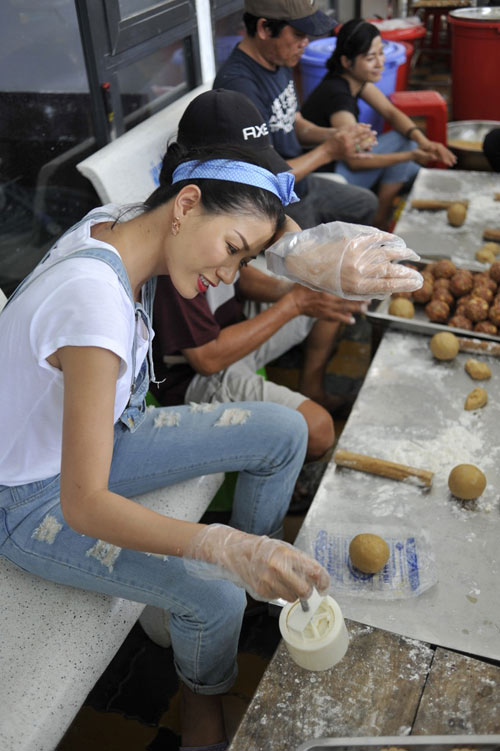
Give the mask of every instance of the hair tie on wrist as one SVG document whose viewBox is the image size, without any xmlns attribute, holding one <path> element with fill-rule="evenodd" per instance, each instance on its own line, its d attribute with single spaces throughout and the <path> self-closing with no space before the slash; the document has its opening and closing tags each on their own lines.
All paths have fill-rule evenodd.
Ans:
<svg viewBox="0 0 500 751">
<path fill-rule="evenodd" d="M 415 130 L 419 130 L 419 127 L 415 125 L 411 127 L 405 132 L 405 138 L 409 138 L 410 134 Z"/>
</svg>

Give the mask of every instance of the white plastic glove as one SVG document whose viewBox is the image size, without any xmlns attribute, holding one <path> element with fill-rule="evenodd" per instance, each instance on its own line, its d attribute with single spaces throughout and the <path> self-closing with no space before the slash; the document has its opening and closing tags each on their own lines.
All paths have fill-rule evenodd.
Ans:
<svg viewBox="0 0 500 751">
<path fill-rule="evenodd" d="M 206 579 L 220 578 L 229 580 L 246 589 L 255 599 L 268 601 L 279 597 L 292 602 L 299 598 L 304 599 L 311 595 L 313 586 L 322 592 L 329 587 L 329 576 L 326 570 L 315 560 L 286 542 L 264 536 L 259 536 L 245 533 L 225 525 L 213 524 L 208 525 L 193 537 L 184 553 L 185 568 L 189 574 Z"/>
<path fill-rule="evenodd" d="M 395 235 L 371 227 L 340 222 L 333 222 L 298 232 L 285 234 L 265 252 L 268 269 L 276 274 L 301 283 L 313 289 L 331 293 L 349 299 L 363 300 L 373 298 L 381 298 L 397 292 L 410 292 L 422 287 L 423 278 L 418 271 L 394 262 L 404 260 L 419 260 L 419 256 L 407 247 L 403 239 Z"/>
</svg>

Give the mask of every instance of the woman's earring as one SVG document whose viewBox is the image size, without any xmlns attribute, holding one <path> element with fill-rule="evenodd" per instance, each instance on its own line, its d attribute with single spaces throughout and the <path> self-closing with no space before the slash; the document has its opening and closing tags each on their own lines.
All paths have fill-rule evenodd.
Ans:
<svg viewBox="0 0 500 751">
<path fill-rule="evenodd" d="M 179 218 L 175 217 L 172 222 L 171 231 L 172 235 L 176 236 L 178 233 L 180 229 L 180 222 Z"/>
</svg>

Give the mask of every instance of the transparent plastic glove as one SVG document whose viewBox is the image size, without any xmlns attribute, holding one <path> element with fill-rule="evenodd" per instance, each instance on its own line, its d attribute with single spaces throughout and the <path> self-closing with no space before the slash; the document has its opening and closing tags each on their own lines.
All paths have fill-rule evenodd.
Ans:
<svg viewBox="0 0 500 751">
<path fill-rule="evenodd" d="M 285 234 L 265 252 L 268 270 L 317 290 L 328 292 L 349 299 L 361 300 L 384 297 L 397 292 L 410 292 L 422 287 L 423 278 L 419 272 L 396 262 L 404 260 L 419 260 L 419 256 L 406 246 L 402 238 L 372 227 L 341 222 L 332 222 L 299 232 Z"/>
<path fill-rule="evenodd" d="M 206 579 L 221 578 L 229 580 L 246 589 L 255 599 L 267 601 L 277 598 L 282 598 L 292 602 L 299 598 L 308 598 L 314 585 L 321 592 L 329 587 L 329 574 L 316 560 L 285 542 L 265 536 L 258 536 L 245 533 L 225 525 L 213 524 L 207 526 L 192 539 L 184 554 L 185 568 L 189 574 Z"/>
</svg>

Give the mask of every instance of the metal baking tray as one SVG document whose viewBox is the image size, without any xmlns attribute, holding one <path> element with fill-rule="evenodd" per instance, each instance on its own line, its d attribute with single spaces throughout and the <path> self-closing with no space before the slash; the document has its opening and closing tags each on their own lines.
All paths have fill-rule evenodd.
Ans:
<svg viewBox="0 0 500 751">
<path fill-rule="evenodd" d="M 453 327 L 443 324 L 431 322 L 427 317 L 424 311 L 424 305 L 415 303 L 415 316 L 411 319 L 390 315 L 388 309 L 392 298 L 386 298 L 382 300 L 373 300 L 366 314 L 367 319 L 387 327 L 410 331 L 411 332 L 432 335 L 440 331 L 449 331 L 457 335 L 494 342 L 500 342 L 500 335 L 494 335 Z M 411 264 L 421 270 L 429 263 L 439 260 L 438 256 L 431 259 L 422 259 Z M 473 272 L 484 271 L 484 267 L 460 265 L 456 268 L 465 268 Z"/>
<path fill-rule="evenodd" d="M 500 751 L 500 735 L 413 735 L 411 736 L 392 736 L 344 738 L 318 738 L 304 743 L 297 747 L 294 751 L 327 751 L 333 747 L 342 751 L 387 751 L 391 748 L 400 750 L 425 751 L 466 751 Z"/>
</svg>

